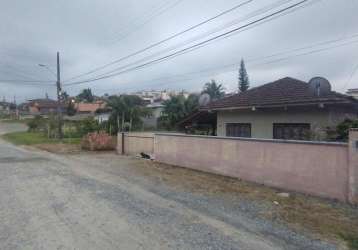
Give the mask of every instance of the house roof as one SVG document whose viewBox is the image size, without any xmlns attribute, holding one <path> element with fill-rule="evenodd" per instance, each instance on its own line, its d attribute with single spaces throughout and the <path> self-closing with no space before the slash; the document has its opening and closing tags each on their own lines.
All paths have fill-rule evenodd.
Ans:
<svg viewBox="0 0 358 250">
<path fill-rule="evenodd" d="M 28 106 L 35 106 L 39 108 L 56 108 L 57 106 L 57 101 L 55 101 L 51 99 L 32 99 L 34 100 L 29 100 Z"/>
<path fill-rule="evenodd" d="M 291 106 L 295 106 L 325 103 L 344 103 L 349 104 L 358 103 L 354 98 L 330 90 L 328 93 L 317 96 L 309 89 L 309 84 L 303 81 L 288 77 L 286 77 L 273 82 L 256 87 L 244 92 L 227 97 L 210 103 L 201 109 L 206 110 L 235 109 L 258 107 L 268 107 Z"/>
<path fill-rule="evenodd" d="M 98 102 L 100 101 L 93 103 L 77 103 L 75 104 L 75 108 L 76 108 L 78 112 L 91 112 L 93 113 L 100 109 L 105 108 L 106 104 L 103 102 Z"/>
</svg>

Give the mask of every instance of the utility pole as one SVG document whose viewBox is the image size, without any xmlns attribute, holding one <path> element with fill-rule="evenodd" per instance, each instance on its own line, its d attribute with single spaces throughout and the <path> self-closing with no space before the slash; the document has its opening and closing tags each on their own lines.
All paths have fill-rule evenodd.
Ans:
<svg viewBox="0 0 358 250">
<path fill-rule="evenodd" d="M 62 94 L 60 78 L 60 56 L 58 51 L 57 53 L 57 79 L 56 83 L 57 89 L 57 95 L 58 101 L 57 105 L 58 121 L 58 129 L 59 139 L 63 139 L 62 120 Z"/>
</svg>

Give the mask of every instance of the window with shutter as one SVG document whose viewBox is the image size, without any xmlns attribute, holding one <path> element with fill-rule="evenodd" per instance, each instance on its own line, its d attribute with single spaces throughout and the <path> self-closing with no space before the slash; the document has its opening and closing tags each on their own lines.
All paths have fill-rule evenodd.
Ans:
<svg viewBox="0 0 358 250">
<path fill-rule="evenodd" d="M 251 124 L 247 123 L 227 123 L 226 126 L 226 136 L 231 137 L 243 137 L 250 138 L 251 136 Z"/>
</svg>

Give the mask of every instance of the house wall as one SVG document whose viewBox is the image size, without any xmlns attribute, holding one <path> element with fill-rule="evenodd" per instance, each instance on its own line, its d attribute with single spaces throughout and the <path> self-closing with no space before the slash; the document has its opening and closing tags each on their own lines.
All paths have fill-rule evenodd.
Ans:
<svg viewBox="0 0 358 250">
<path fill-rule="evenodd" d="M 289 108 L 286 110 L 268 110 L 264 111 L 260 110 L 252 111 L 241 111 L 237 110 L 229 111 L 218 111 L 217 116 L 217 136 L 226 136 L 226 123 L 251 123 L 251 138 L 260 138 L 273 139 L 273 123 L 307 123 L 311 124 L 311 130 L 318 135 L 322 135 L 324 129 L 328 126 L 334 126 L 348 115 L 338 110 L 316 109 L 312 108 L 309 110 L 294 110 Z"/>
</svg>

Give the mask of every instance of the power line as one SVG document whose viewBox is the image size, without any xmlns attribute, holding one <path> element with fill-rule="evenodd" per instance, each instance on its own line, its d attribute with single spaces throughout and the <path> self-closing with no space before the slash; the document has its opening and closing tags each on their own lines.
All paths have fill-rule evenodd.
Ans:
<svg viewBox="0 0 358 250">
<path fill-rule="evenodd" d="M 152 44 L 146 47 L 128 55 L 121 58 L 113 61 L 102 66 L 96 68 L 85 73 L 71 78 L 63 82 L 66 82 L 87 75 L 91 74 L 97 71 L 101 70 L 110 66 L 118 63 L 125 60 L 142 53 L 160 45 L 171 40 L 197 28 L 212 21 L 229 13 L 253 1 L 254 0 L 248 0 L 237 5 L 216 15 L 197 24 L 177 33 L 166 38 L 158 42 Z"/>
<path fill-rule="evenodd" d="M 22 81 L 14 80 L 1 80 L 0 78 L 0 84 L 10 84 L 14 86 L 16 85 L 17 86 L 21 85 L 32 86 L 42 86 L 40 87 L 54 86 L 51 84 L 43 84 L 35 82 Z"/>
<path fill-rule="evenodd" d="M 180 55 L 185 54 L 190 52 L 201 48 L 219 40 L 231 37 L 232 36 L 242 32 L 253 28 L 266 22 L 271 21 L 273 20 L 289 14 L 294 11 L 296 11 L 300 8 L 306 8 L 310 4 L 306 4 L 308 5 L 299 6 L 296 8 L 286 12 L 270 18 L 261 23 L 257 23 L 249 27 L 247 27 L 237 32 L 218 38 L 217 40 L 211 41 L 205 44 L 201 45 L 177 55 L 175 57 Z M 183 43 L 169 48 L 151 55 L 131 63 L 114 69 L 105 73 L 96 76 L 97 78 L 111 74 L 120 70 L 122 70 L 129 67 L 146 61 L 154 57 L 181 47 L 186 44 L 199 39 L 197 38 L 203 38 L 200 36 L 193 39 L 188 42 L 187 41 Z M 314 0 L 310 3 L 312 4 L 322 0 Z M 91 79 L 86 79 L 88 80 L 97 79 L 95 78 L 89 78 Z M 217 33 L 215 32 L 209 32 L 209 35 L 213 33 Z M 252 15 L 256 17 L 257 14 Z M 206 34 L 205 33 L 204 37 L 208 35 Z M 275 7 L 273 7 L 268 10 L 270 10 Z M 288 1 L 289 2 L 293 0 Z"/>
<path fill-rule="evenodd" d="M 209 74 L 201 74 L 204 73 L 211 73 L 220 74 L 233 71 L 232 69 L 226 70 L 217 71 L 221 69 L 231 68 L 235 66 L 237 67 L 240 62 L 236 62 L 218 67 L 206 69 L 199 71 L 167 77 L 158 78 L 150 80 L 146 80 L 145 82 L 151 82 L 161 80 L 169 80 L 174 79 L 170 82 L 166 81 L 155 85 L 155 86 L 160 85 L 166 84 L 174 82 L 186 80 L 190 80 L 206 76 Z M 298 54 L 290 55 L 286 57 L 282 58 L 278 58 L 278 59 L 263 63 L 255 64 L 250 67 L 255 67 L 274 63 L 286 60 L 297 57 L 309 55 L 322 52 L 341 47 L 350 45 L 358 42 L 358 40 L 354 40 L 349 42 L 328 47 L 320 49 L 311 50 L 311 51 Z M 315 44 L 317 45 L 312 45 L 294 49 L 285 52 L 281 52 L 258 58 L 246 60 L 249 66 L 251 62 L 255 61 L 264 60 L 279 55 L 287 54 L 289 52 L 294 52 L 308 48 L 315 48 L 312 46 L 320 46 L 328 44 L 334 40 L 330 40 L 328 41 Z M 181 77 L 185 77 L 190 75 L 194 75 L 196 74 L 199 76 L 187 78 L 178 78 Z M 351 78 L 358 69 L 358 64 L 357 67 L 352 73 Z M 358 35 L 355 35 L 354 37 L 358 36 Z M 340 41 L 343 39 L 338 39 Z"/>
<path fill-rule="evenodd" d="M 265 16 L 241 26 L 206 40 L 178 51 L 165 56 L 148 62 L 132 68 L 116 73 L 101 77 L 94 78 L 94 79 L 75 82 L 67 84 L 65 85 L 73 85 L 85 83 L 91 81 L 96 81 L 109 78 L 145 67 L 162 61 L 171 59 L 175 57 L 183 54 L 193 50 L 194 49 L 218 39 L 225 37 L 238 31 L 246 28 L 269 19 L 275 16 L 285 12 L 303 4 L 309 1 L 307 0 L 303 0 L 299 2 L 277 11 L 271 14 Z"/>
<path fill-rule="evenodd" d="M 4 65 L 0 67 L 4 67 L 9 69 L 8 70 L 4 69 L 12 75 L 18 76 L 22 78 L 26 78 L 29 80 L 35 80 L 36 82 L 37 77 L 40 77 L 33 74 L 34 73 L 29 73 L 29 72 L 20 68 L 23 68 L 23 65 L 20 65 L 12 62 L 11 64 L 6 64 L 2 62 L 0 62 L 1 65 Z"/>
<path fill-rule="evenodd" d="M 150 10 L 146 12 L 146 11 L 141 13 L 140 16 L 140 18 L 133 18 L 128 22 L 127 23 L 120 26 L 117 29 L 116 35 L 120 35 L 123 31 L 127 31 L 129 29 L 128 26 L 135 25 L 142 19 L 146 17 L 149 17 L 158 10 L 162 8 L 169 3 L 165 0 L 164 0 L 154 6 L 151 6 Z M 113 39 L 108 39 L 111 40 L 115 40 Z"/>
<path fill-rule="evenodd" d="M 161 10 L 157 13 L 155 13 L 146 20 L 145 19 L 142 23 L 135 26 L 136 29 L 140 28 L 144 26 L 150 22 L 154 19 L 166 12 L 168 10 L 174 7 L 184 0 L 177 0 L 177 1 Z M 133 28 L 128 31 L 128 32 L 121 36 L 113 42 L 115 43 L 120 41 L 124 39 L 133 33 L 134 33 L 134 29 Z"/>
<path fill-rule="evenodd" d="M 342 90 L 346 89 L 349 85 L 351 81 L 353 78 L 353 77 L 358 70 L 358 63 L 353 69 L 353 70 L 344 86 L 342 89 Z"/>
</svg>

